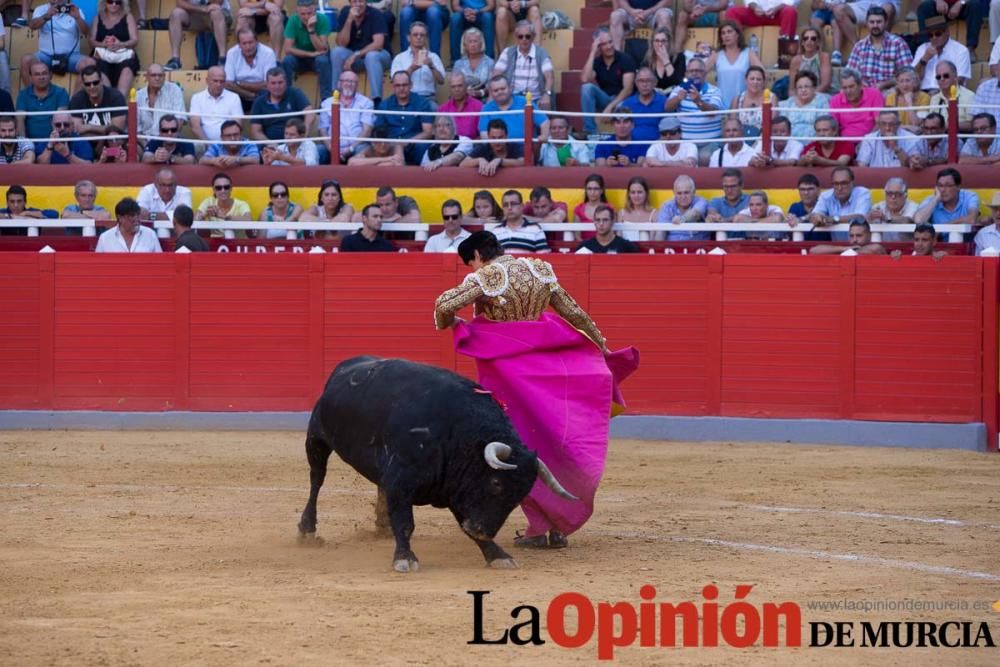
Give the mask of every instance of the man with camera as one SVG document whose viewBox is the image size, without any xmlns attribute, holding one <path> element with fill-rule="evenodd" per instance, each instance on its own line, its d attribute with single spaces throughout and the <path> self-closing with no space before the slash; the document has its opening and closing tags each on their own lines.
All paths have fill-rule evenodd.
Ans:
<svg viewBox="0 0 1000 667">
<path fill-rule="evenodd" d="M 37 156 L 37 164 L 86 164 L 92 162 L 94 155 L 89 141 L 65 141 L 65 139 L 80 138 L 80 134 L 76 132 L 73 120 L 69 113 L 61 112 L 52 116 L 52 132 L 48 142 L 40 142 L 36 144 Z M 39 145 L 43 148 L 38 150 Z"/>
<path fill-rule="evenodd" d="M 88 44 L 90 27 L 81 9 L 68 0 L 54 0 L 36 7 L 29 23 L 29 28 L 37 32 L 39 52 L 23 56 L 20 65 L 22 81 L 29 81 L 31 63 L 36 60 L 43 62 L 57 75 L 80 72 L 88 65 L 95 64 L 94 60 L 82 54 L 80 48 L 81 37 Z"/>
</svg>

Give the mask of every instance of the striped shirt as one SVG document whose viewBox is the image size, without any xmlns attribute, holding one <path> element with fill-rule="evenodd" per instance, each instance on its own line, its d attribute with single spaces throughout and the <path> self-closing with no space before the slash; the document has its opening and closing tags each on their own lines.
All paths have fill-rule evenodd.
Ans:
<svg viewBox="0 0 1000 667">
<path fill-rule="evenodd" d="M 685 140 L 716 139 L 721 137 L 722 116 L 718 114 L 705 113 L 686 96 L 679 104 L 676 112 L 692 112 L 700 115 L 680 116 L 682 136 Z M 708 104 L 718 109 L 722 107 L 722 95 L 719 88 L 706 82 L 700 88 L 701 98 Z M 683 89 L 680 85 L 673 89 L 668 100 L 678 96 Z"/>
<path fill-rule="evenodd" d="M 497 238 L 502 248 L 510 254 L 533 253 L 546 253 L 551 251 L 546 240 L 545 233 L 538 224 L 529 222 L 525 220 L 518 228 L 509 228 L 505 222 L 489 229 Z"/>
</svg>

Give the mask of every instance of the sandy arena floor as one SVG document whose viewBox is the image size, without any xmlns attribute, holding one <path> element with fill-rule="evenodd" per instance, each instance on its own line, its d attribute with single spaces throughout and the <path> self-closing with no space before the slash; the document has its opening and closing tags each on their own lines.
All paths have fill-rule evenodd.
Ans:
<svg viewBox="0 0 1000 667">
<path fill-rule="evenodd" d="M 510 609 L 525 603 L 544 609 L 556 594 L 574 590 L 594 600 L 639 602 L 639 586 L 653 584 L 659 602 L 702 601 L 702 586 L 715 582 L 723 605 L 731 603 L 737 584 L 753 584 L 750 603 L 793 600 L 802 606 L 803 644 L 808 644 L 808 621 L 987 621 L 1000 645 L 1000 613 L 988 607 L 1000 598 L 1000 455 L 856 448 L 614 441 L 595 517 L 563 551 L 515 552 L 522 568 L 510 572 L 485 568 L 478 550 L 458 529 L 447 510 L 419 508 L 413 545 L 423 567 L 419 573 L 400 575 L 391 571 L 392 540 L 375 537 L 371 523 L 374 489 L 336 459 L 319 502 L 320 534 L 328 543 L 314 548 L 297 545 L 295 526 L 308 493 L 302 433 L 184 432 L 0 432 L 0 665 L 255 665 L 565 663 L 596 660 L 596 639 L 575 650 L 555 646 L 471 646 L 473 602 L 466 590 L 488 590 L 484 628 L 491 639 L 511 624 Z M 641 648 L 637 645 L 615 652 L 623 664 L 873 664 L 1000 665 L 1000 648 L 959 649 L 813 648 Z M 809 609 L 808 603 L 907 601 L 968 605 L 967 611 L 861 611 Z M 498 539 L 506 547 L 525 520 L 516 511 Z"/>
</svg>

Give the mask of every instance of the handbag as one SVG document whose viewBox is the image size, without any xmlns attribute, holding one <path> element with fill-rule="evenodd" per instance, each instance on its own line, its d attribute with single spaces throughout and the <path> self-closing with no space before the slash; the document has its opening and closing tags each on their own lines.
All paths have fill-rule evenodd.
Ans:
<svg viewBox="0 0 1000 667">
<path fill-rule="evenodd" d="M 134 57 L 134 49 L 123 49 L 115 51 L 105 47 L 97 47 L 94 54 L 101 60 L 110 64 L 120 64 Z"/>
</svg>

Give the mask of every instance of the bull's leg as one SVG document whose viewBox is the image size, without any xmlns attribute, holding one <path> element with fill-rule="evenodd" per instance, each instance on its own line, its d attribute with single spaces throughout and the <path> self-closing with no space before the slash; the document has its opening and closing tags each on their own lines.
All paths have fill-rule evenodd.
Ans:
<svg viewBox="0 0 1000 667">
<path fill-rule="evenodd" d="M 502 569 L 516 569 L 518 566 L 515 560 L 492 540 L 475 537 L 468 532 L 465 528 L 463 515 L 458 512 L 454 509 L 450 509 L 459 525 L 463 530 L 477 545 L 480 549 L 488 565 L 495 568 Z"/>
<path fill-rule="evenodd" d="M 411 498 L 398 495 L 388 494 L 387 499 L 390 521 L 396 544 L 393 560 L 393 568 L 399 572 L 419 571 L 419 563 L 417 557 L 410 548 L 410 541 L 414 528 L 413 508 Z"/>
<path fill-rule="evenodd" d="M 309 498 L 298 525 L 300 537 L 315 536 L 317 520 L 317 505 L 318 495 L 326 476 L 328 461 L 332 451 L 328 444 L 321 438 L 313 434 L 311 430 L 306 440 L 306 449 L 307 457 L 310 467 L 310 493 Z"/>
</svg>

